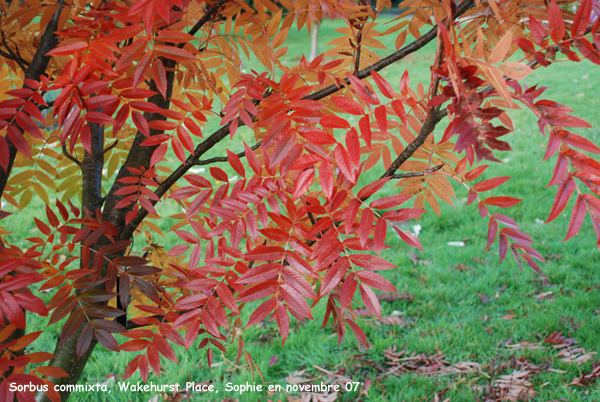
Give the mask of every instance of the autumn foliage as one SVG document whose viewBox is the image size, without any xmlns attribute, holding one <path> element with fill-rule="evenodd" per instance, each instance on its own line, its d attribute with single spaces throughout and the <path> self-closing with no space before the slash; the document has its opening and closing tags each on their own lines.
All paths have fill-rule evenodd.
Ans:
<svg viewBox="0 0 600 402">
<path fill-rule="evenodd" d="M 501 262 L 507 254 L 541 274 L 544 258 L 532 247 L 533 241 L 505 211 L 522 200 L 506 195 L 486 195 L 511 178 L 487 175 L 485 161 L 498 162 L 493 151 L 512 149 L 504 137 L 513 130 L 510 109 L 530 108 L 548 145 L 544 159 L 556 159 L 551 183 L 558 191 L 547 221 L 559 218 L 571 198 L 575 198 L 564 240 L 575 237 L 588 214 L 600 239 L 600 163 L 591 156 L 600 153 L 598 146 L 569 129 L 590 126 L 565 106 L 544 98 L 544 86 L 529 87 L 519 82 L 538 68 L 550 67 L 558 57 L 600 64 L 598 1 L 482 0 L 404 1 L 401 15 L 384 25 L 378 19 L 390 3 L 342 0 L 255 0 L 251 6 L 242 0 L 0 1 L 1 40 L 0 51 L 0 191 L 5 202 L 23 211 L 35 196 L 46 204 L 44 216 L 20 224 L 38 227 L 25 250 L 3 241 L 0 247 L 0 344 L 1 400 L 31 401 L 34 391 L 10 391 L 7 383 L 75 384 L 97 342 L 113 352 L 134 352 L 122 376 L 161 374 L 161 358 L 176 361 L 174 347 L 204 349 L 210 365 L 214 350 L 238 344 L 238 357 L 258 369 L 244 346 L 242 330 L 267 319 L 275 322 L 285 343 L 292 320 L 322 319 L 324 326 L 332 324 L 341 341 L 349 329 L 363 346 L 369 345 L 352 308 L 364 305 L 374 316 L 382 315 L 376 291 L 396 291 L 378 271 L 396 268 L 385 259 L 386 237 L 392 230 L 410 247 L 422 249 L 419 239 L 397 223 L 419 218 L 426 211 L 440 215 L 440 201 L 452 204 L 455 190 L 465 194 L 474 211 L 489 222 L 486 248 L 498 247 Z M 328 17 L 345 22 L 326 52 L 312 61 L 284 62 L 287 34 Z M 409 71 L 390 80 L 377 73 L 430 43 L 437 46 L 428 82 L 411 82 Z M 28 332 L 26 314 L 49 316 L 49 326 L 65 319 L 54 353 L 26 351 L 41 332 Z M 171 205 L 179 244 L 168 250 L 160 245 L 157 204 Z M 70 393 L 50 389 L 39 400 L 64 401 Z M 224 155 L 205 157 L 222 140 L 231 145 Z M 325 317 L 313 317 L 312 309 L 320 300 L 327 305 Z M 386 49 L 381 38 L 392 38 L 395 45 L 384 58 L 375 53 Z M 146 240 L 144 251 L 131 248 L 134 235 Z M 361 176 L 374 169 L 380 179 L 366 183 Z M 261 71 L 245 70 L 248 58 L 258 61 Z M 31 290 L 52 291 L 47 303 Z M 190 173 L 190 169 L 207 164 L 206 174 Z M 237 175 L 236 181 L 221 168 L 227 164 Z M 384 187 L 390 196 L 378 196 Z"/>
</svg>

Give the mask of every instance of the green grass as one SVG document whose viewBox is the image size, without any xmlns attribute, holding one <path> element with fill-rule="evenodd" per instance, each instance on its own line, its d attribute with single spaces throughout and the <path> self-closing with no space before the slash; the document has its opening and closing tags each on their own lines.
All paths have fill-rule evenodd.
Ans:
<svg viewBox="0 0 600 402">
<path fill-rule="evenodd" d="M 573 338 L 588 351 L 600 351 L 600 317 L 597 313 L 600 282 L 600 258 L 589 219 L 577 237 L 563 244 L 571 203 L 560 218 L 547 225 L 543 225 L 553 202 L 555 188 L 545 189 L 553 167 L 553 160 L 542 162 L 546 139 L 540 134 L 533 115 L 526 111 L 515 111 L 511 114 L 516 130 L 507 137 L 514 151 L 498 154 L 507 162 L 491 165 L 484 178 L 509 175 L 513 179 L 490 194 L 522 198 L 523 202 L 507 211 L 535 241 L 534 245 L 549 261 L 541 267 L 550 280 L 546 284 L 526 266 L 521 272 L 509 255 L 503 264 L 498 264 L 497 245 L 486 253 L 487 220 L 481 219 L 475 206 L 466 206 L 466 193 L 457 187 L 456 207 L 443 205 L 441 218 L 429 211 L 419 221 L 425 253 L 408 248 L 392 231 L 388 232 L 389 249 L 382 254 L 399 267 L 384 274 L 398 289 L 414 295 L 414 300 L 382 301 L 384 315 L 399 313 L 412 323 L 408 326 L 371 325 L 372 319 L 361 320 L 372 346 L 368 349 L 360 348 L 350 331 L 339 346 L 331 324 L 320 330 L 324 307 L 321 303 L 314 311 L 315 322 L 293 323 L 289 338 L 283 348 L 273 323 L 256 325 L 243 333 L 247 349 L 261 370 L 266 384 L 285 384 L 285 378 L 295 371 L 305 369 L 307 375 L 322 375 L 322 369 L 342 373 L 356 381 L 375 380 L 380 374 L 374 363 L 385 366 L 383 351 L 394 345 L 409 352 L 433 354 L 439 349 L 449 362 L 473 361 L 485 365 L 509 360 L 511 355 L 525 358 L 534 364 L 546 363 L 567 373 L 543 372 L 530 377 L 539 401 L 563 398 L 569 401 L 592 401 L 600 399 L 600 390 L 564 386 L 581 374 L 591 371 L 591 361 L 580 366 L 560 362 L 553 350 L 512 350 L 503 345 L 525 341 L 538 342 L 551 332 L 561 332 Z M 238 394 L 225 392 L 225 384 L 262 383 L 260 377 L 252 375 L 247 365 L 235 366 L 237 345 L 230 345 L 225 356 L 215 350 L 215 367 L 208 369 L 204 351 L 176 349 L 180 364 L 163 361 L 164 373 L 160 378 L 150 374 L 151 382 L 164 384 L 212 380 L 220 393 L 210 395 L 196 395 L 192 400 L 220 400 L 227 397 L 246 402 L 266 400 L 265 392 Z M 457 401 L 484 400 L 474 386 L 486 387 L 493 380 L 480 373 L 435 377 L 413 374 L 386 377 L 374 383 L 364 401 L 432 401 L 436 393 L 448 389 L 442 397 Z M 578 64 L 561 64 L 537 71 L 526 83 L 532 85 L 539 82 L 549 88 L 544 96 L 570 106 L 576 115 L 599 127 L 600 100 L 592 95 L 600 83 L 595 67 L 584 61 Z M 114 354 L 98 346 L 85 369 L 81 382 L 103 381 L 113 373 L 120 380 L 131 353 Z M 433 48 L 429 47 L 391 67 L 382 74 L 396 84 L 404 70 L 409 69 L 413 88 L 419 80 L 427 84 Z M 18 243 L 36 231 L 33 226 L 18 225 L 20 221 L 33 222 L 32 216 L 43 217 L 40 200 L 34 200 L 29 208 L 6 220 L 8 229 L 16 233 L 8 238 Z M 150 399 L 155 393 L 121 393 L 115 384 L 110 394 L 73 394 L 73 401 L 138 401 Z M 308 34 L 290 34 L 288 62 L 297 61 L 301 53 L 310 51 Z M 51 351 L 61 326 L 55 324 L 33 344 L 35 350 Z M 330 22 L 324 22 L 319 39 L 323 45 L 335 36 Z M 228 142 L 215 148 L 206 157 L 221 156 L 226 146 L 239 152 L 239 144 Z M 577 131 L 596 143 L 600 143 L 600 132 L 595 129 Z M 365 183 L 377 177 L 383 169 L 380 165 L 364 176 Z M 340 400 L 351 401 L 358 399 L 357 392 L 341 392 Z M 166 217 L 156 223 L 165 231 L 176 221 Z M 555 300 L 535 300 L 540 292 L 552 292 Z M 169 247 L 177 241 L 171 233 L 159 242 Z M 32 319 L 35 331 L 46 327 L 41 319 Z M 450 241 L 465 241 L 465 247 L 448 247 Z M 572 317 L 580 326 L 575 330 L 564 317 Z M 173 214 L 173 206 L 165 205 L 158 211 Z M 484 295 L 490 300 L 484 304 L 478 294 Z M 277 362 L 269 368 L 272 356 L 277 356 Z M 507 368 L 497 374 L 509 374 L 513 369 Z M 273 395 L 271 399 L 285 399 L 284 395 Z M 240 134 L 249 135 L 249 131 L 241 129 Z M 137 373 L 130 381 L 140 380 Z M 467 268 L 462 273 L 456 266 Z M 222 166 L 232 176 L 232 170 Z"/>
</svg>

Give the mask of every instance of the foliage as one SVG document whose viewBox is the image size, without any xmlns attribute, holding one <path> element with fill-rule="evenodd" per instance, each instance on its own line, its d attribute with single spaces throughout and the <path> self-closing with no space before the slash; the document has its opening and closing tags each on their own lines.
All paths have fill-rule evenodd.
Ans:
<svg viewBox="0 0 600 402">
<path fill-rule="evenodd" d="M 268 318 L 276 323 L 284 343 L 289 333 L 290 316 L 299 321 L 313 319 L 312 308 L 322 299 L 327 305 L 323 325 L 332 320 L 340 343 L 348 327 L 362 345 L 369 345 L 352 306 L 359 299 L 372 314 L 381 318 L 381 306 L 374 290 L 395 291 L 393 284 L 377 272 L 396 267 L 381 256 L 389 227 L 409 246 L 422 249 L 419 238 L 399 225 L 430 210 L 440 215 L 440 200 L 452 205 L 455 181 L 468 192 L 468 204 L 475 203 L 482 218 L 488 220 L 487 249 L 497 240 L 501 262 L 509 251 L 520 266 L 523 261 L 542 276 L 538 263 L 545 261 L 516 221 L 495 209 L 512 207 L 522 200 L 505 195 L 485 196 L 511 178 L 491 177 L 473 184 L 487 169 L 481 160 L 498 161 L 493 152 L 512 149 L 502 138 L 514 128 L 507 111 L 524 106 L 533 112 L 548 143 L 545 160 L 559 154 L 550 184 L 559 188 L 547 222 L 557 219 L 577 190 L 565 241 L 577 235 L 588 213 L 600 239 L 600 164 L 588 154 L 600 153 L 595 144 L 568 129 L 590 126 L 565 106 L 542 98 L 545 88 L 518 83 L 536 68 L 553 64 L 559 51 L 574 63 L 583 58 L 600 65 L 597 4 L 591 0 L 578 1 L 575 14 L 551 2 L 417 2 L 406 0 L 400 7 L 409 9 L 385 27 L 378 23 L 379 15 L 390 3 L 307 1 L 233 1 L 198 2 L 138 0 L 134 2 L 2 3 L 2 92 L 0 100 L 0 190 L 5 200 L 22 211 L 35 195 L 45 202 L 46 221 L 34 219 L 39 233 L 25 250 L 3 242 L 0 257 L 0 307 L 5 318 L 1 331 L 3 380 L 0 391 L 5 401 L 14 398 L 9 382 L 33 386 L 16 392 L 17 399 L 27 401 L 38 390 L 40 399 L 65 400 L 70 392 L 52 386 L 76 383 L 97 342 L 112 351 L 137 352 L 125 369 L 125 379 L 138 371 L 146 382 L 150 370 L 161 375 L 161 357 L 177 361 L 172 344 L 189 349 L 197 339 L 211 365 L 214 347 L 224 351 L 226 342 L 238 344 L 238 357 L 260 372 L 244 346 L 243 330 Z M 308 64 L 304 58 L 292 66 L 282 63 L 288 31 L 307 27 L 326 16 L 346 22 L 329 50 Z M 436 40 L 437 49 L 429 83 L 410 86 L 409 71 L 392 84 L 377 72 Z M 40 333 L 27 333 L 25 311 L 49 316 L 49 326 L 65 319 L 54 354 L 26 353 L 25 349 Z M 150 218 L 159 218 L 156 204 L 175 203 L 183 211 L 170 217 L 181 243 L 167 250 L 152 241 L 152 233 L 163 234 Z M 201 159 L 209 150 L 229 137 L 232 147 L 223 158 Z M 381 59 L 373 50 L 384 48 L 381 37 L 394 37 L 396 50 Z M 148 240 L 143 255 L 135 255 L 131 239 L 140 234 Z M 54 291 L 48 304 L 31 293 L 31 286 Z M 380 179 L 366 185 L 359 179 L 368 170 L 380 168 Z M 243 58 L 255 58 L 263 65 L 261 71 L 245 71 Z M 394 195 L 368 201 L 394 182 L 400 187 Z M 450 119 L 440 139 L 432 131 L 446 116 Z M 190 172 L 197 165 L 209 165 L 210 178 Z M 239 139 L 242 131 L 253 134 L 253 145 Z M 227 164 L 238 176 L 232 177 L 217 164 Z M 245 323 L 239 316 L 244 308 L 252 310 Z M 213 120 L 222 126 L 205 136 Z M 129 338 L 120 345 L 113 333 Z"/>
</svg>

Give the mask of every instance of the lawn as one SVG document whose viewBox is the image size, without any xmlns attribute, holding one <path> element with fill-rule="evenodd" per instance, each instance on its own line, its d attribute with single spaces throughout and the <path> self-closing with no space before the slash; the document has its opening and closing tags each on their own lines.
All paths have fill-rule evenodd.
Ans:
<svg viewBox="0 0 600 402">
<path fill-rule="evenodd" d="M 600 257 L 589 219 L 577 237 L 563 244 L 572 202 L 561 217 L 548 225 L 543 224 L 553 203 L 555 188 L 544 188 L 551 176 L 554 160 L 541 162 L 546 143 L 531 112 L 515 110 L 511 115 L 517 130 L 507 137 L 514 151 L 499 154 L 502 164 L 492 164 L 483 177 L 512 176 L 512 180 L 492 193 L 523 198 L 523 202 L 507 211 L 535 241 L 534 245 L 548 261 L 542 267 L 548 281 L 524 267 L 522 271 L 510 257 L 498 265 L 497 245 L 486 253 L 487 220 L 481 219 L 476 206 L 466 206 L 466 192 L 456 187 L 455 207 L 443 204 L 441 218 L 429 211 L 418 222 L 425 253 L 410 248 L 390 230 L 385 256 L 399 267 L 385 273 L 402 295 L 381 295 L 384 321 L 366 315 L 359 320 L 372 345 L 365 350 L 349 332 L 340 345 L 331 323 L 321 329 L 324 305 L 315 307 L 315 322 L 293 323 L 289 338 L 283 347 L 273 323 L 262 323 L 243 332 L 248 351 L 262 372 L 263 379 L 243 362 L 235 365 L 237 345 L 231 345 L 225 355 L 215 350 L 215 363 L 208 369 L 204 351 L 176 349 L 180 364 L 163 361 L 164 372 L 160 378 L 151 373 L 150 380 L 157 384 L 211 381 L 218 393 L 194 394 L 185 400 L 186 394 L 160 396 L 159 400 L 220 401 L 225 398 L 247 402 L 267 400 L 300 401 L 300 392 L 280 392 L 267 397 L 266 392 L 227 392 L 227 384 L 281 385 L 308 384 L 341 384 L 340 394 L 321 394 L 317 400 L 368 401 L 481 401 L 522 391 L 534 400 L 600 401 L 600 390 L 593 384 L 588 387 L 567 385 L 582 375 L 589 374 L 600 349 L 600 270 Z M 576 132 L 600 144 L 600 100 L 593 96 L 600 83 L 597 67 L 587 62 L 555 65 L 538 71 L 525 82 L 548 86 L 545 96 L 571 107 L 575 113 L 596 128 Z M 122 392 L 119 386 L 125 366 L 133 356 L 129 353 L 114 354 L 98 346 L 86 367 L 81 382 L 105 382 L 112 392 L 103 394 L 73 393 L 73 401 L 145 401 L 153 398 L 158 392 Z M 391 82 L 398 82 L 403 70 L 410 69 L 413 88 L 421 80 L 426 86 L 433 47 L 427 47 L 381 73 Z M 34 221 L 30 216 L 43 217 L 36 199 L 25 211 L 6 220 L 8 229 L 16 233 L 8 239 L 19 244 L 36 229 L 16 224 L 20 220 Z M 310 50 L 307 32 L 289 35 L 288 62 L 293 62 Z M 33 344 L 35 350 L 51 351 L 61 324 L 56 324 Z M 321 52 L 333 37 L 336 22 L 326 21 L 320 31 Z M 226 146 L 239 153 L 239 145 L 228 143 L 217 147 L 206 157 L 221 156 Z M 168 247 L 177 241 L 171 232 L 156 240 Z M 365 183 L 379 176 L 383 168 L 377 165 L 364 179 Z M 165 233 L 175 221 L 167 218 L 156 222 Z M 158 210 L 168 215 L 178 212 L 168 203 Z M 358 382 L 358 390 L 344 391 L 347 382 Z M 45 323 L 38 318 L 35 330 L 44 329 Z M 450 246 L 449 242 L 463 242 L 465 246 Z M 141 380 L 137 373 L 129 382 Z"/>
</svg>

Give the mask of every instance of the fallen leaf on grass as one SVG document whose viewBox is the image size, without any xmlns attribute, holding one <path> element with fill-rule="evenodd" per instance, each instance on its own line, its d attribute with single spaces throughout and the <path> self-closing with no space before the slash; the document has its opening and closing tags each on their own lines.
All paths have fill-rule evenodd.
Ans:
<svg viewBox="0 0 600 402">
<path fill-rule="evenodd" d="M 383 355 L 386 359 L 386 364 L 391 368 L 376 379 L 380 379 L 389 375 L 399 376 L 408 372 L 424 375 L 435 376 L 440 376 L 452 374 L 461 374 L 481 371 L 481 364 L 474 362 L 460 362 L 450 366 L 449 361 L 445 360 L 445 355 L 439 351 L 432 355 L 423 353 L 419 354 L 413 353 L 408 357 L 405 348 L 397 352 L 397 348 L 395 344 L 393 347 L 385 350 Z"/>
<path fill-rule="evenodd" d="M 573 385 L 585 387 L 588 387 L 594 384 L 600 377 L 600 358 L 597 362 L 593 362 L 593 366 L 592 371 L 588 374 L 583 374 L 579 377 L 574 379 L 569 385 Z"/>
<path fill-rule="evenodd" d="M 526 341 L 522 341 L 515 344 L 512 344 L 504 345 L 508 348 L 516 350 L 524 350 L 522 349 L 531 350 L 540 350 L 546 349 L 548 348 L 544 347 L 541 346 L 541 342 L 537 343 L 533 343 L 529 341 L 525 340 Z"/>
<path fill-rule="evenodd" d="M 519 370 L 521 371 L 516 371 L 509 375 L 500 376 L 494 383 L 494 388 L 496 388 L 498 392 L 499 400 L 516 402 L 517 401 L 521 401 L 528 400 L 535 397 L 536 393 L 532 388 L 532 383 L 528 381 L 530 372 L 526 370 Z"/>
<path fill-rule="evenodd" d="M 555 296 L 554 296 L 552 291 L 548 291 L 550 292 L 546 292 L 540 293 L 534 297 L 538 301 L 548 300 L 549 301 L 555 301 Z"/>
</svg>

